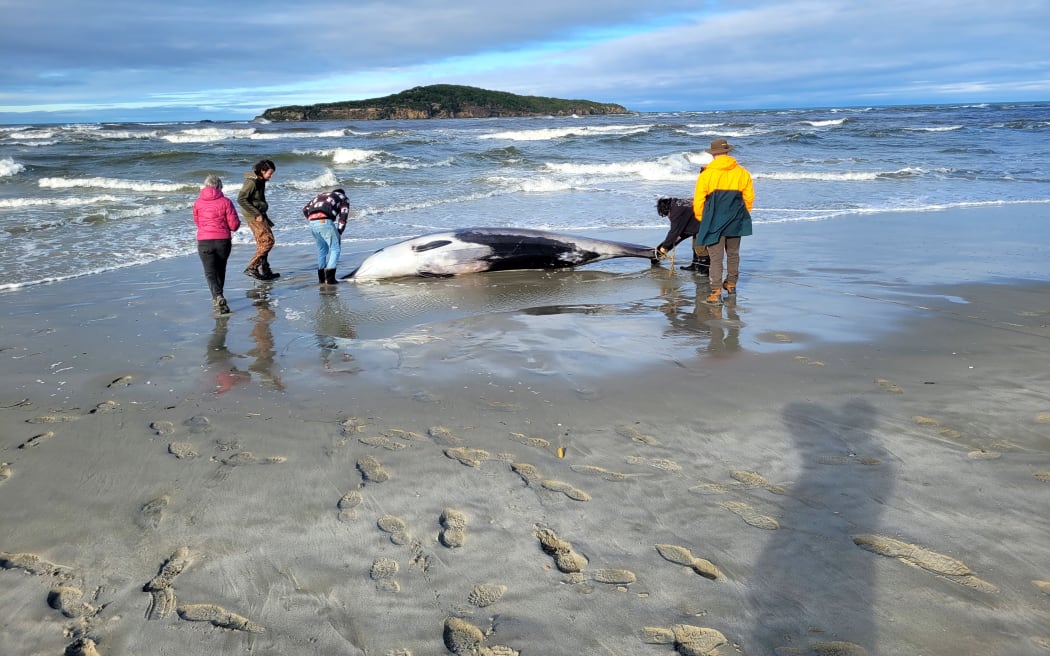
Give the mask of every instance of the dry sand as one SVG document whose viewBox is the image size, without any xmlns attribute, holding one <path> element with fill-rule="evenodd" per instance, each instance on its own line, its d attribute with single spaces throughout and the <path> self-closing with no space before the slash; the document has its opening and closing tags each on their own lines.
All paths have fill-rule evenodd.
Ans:
<svg viewBox="0 0 1050 656">
<path fill-rule="evenodd" d="M 273 286 L 230 279 L 232 317 L 212 318 L 196 261 L 189 259 L 6 294 L 0 348 L 5 386 L 0 403 L 0 649 L 3 654 L 445 654 L 925 654 L 1044 654 L 1050 651 L 1050 348 L 1050 284 L 1041 279 L 981 280 L 948 286 L 928 275 L 906 281 L 847 250 L 789 274 L 769 263 L 777 256 L 755 247 L 752 271 L 746 265 L 739 295 L 720 309 L 696 303 L 707 281 L 626 261 L 598 271 L 516 273 L 317 289 L 307 254 Z"/>
</svg>

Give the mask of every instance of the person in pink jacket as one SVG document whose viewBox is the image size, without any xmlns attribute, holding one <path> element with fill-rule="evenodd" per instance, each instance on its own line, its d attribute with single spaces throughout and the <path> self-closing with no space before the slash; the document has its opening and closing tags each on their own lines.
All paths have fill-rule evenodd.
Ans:
<svg viewBox="0 0 1050 656">
<path fill-rule="evenodd" d="M 202 263 L 206 280 L 212 296 L 213 309 L 219 314 L 230 314 L 230 309 L 223 295 L 227 264 L 232 248 L 232 233 L 239 229 L 240 221 L 232 201 L 222 193 L 223 184 L 220 178 L 214 175 L 208 175 L 205 180 L 203 187 L 193 206 L 193 216 L 197 229 L 198 253 Z"/>
</svg>

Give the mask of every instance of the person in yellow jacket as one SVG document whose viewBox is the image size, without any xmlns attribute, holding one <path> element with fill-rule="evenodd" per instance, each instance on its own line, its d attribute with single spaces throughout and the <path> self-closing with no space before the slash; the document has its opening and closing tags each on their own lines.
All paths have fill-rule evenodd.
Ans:
<svg viewBox="0 0 1050 656">
<path fill-rule="evenodd" d="M 715 158 L 702 170 L 697 179 L 693 202 L 694 215 L 701 224 L 694 244 L 707 247 L 710 260 L 711 293 L 704 301 L 709 304 L 720 304 L 722 291 L 735 295 L 739 276 L 741 238 L 752 234 L 751 212 L 755 195 L 751 174 L 728 154 L 735 148 L 724 139 L 714 139 L 707 152 Z M 723 283 L 723 257 L 725 261 L 725 278 Z"/>
</svg>

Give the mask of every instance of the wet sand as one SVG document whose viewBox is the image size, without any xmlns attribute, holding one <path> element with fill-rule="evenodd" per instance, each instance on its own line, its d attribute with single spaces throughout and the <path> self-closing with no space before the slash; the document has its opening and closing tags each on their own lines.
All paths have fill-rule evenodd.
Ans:
<svg viewBox="0 0 1050 656">
<path fill-rule="evenodd" d="M 235 251 L 227 292 L 234 314 L 213 318 L 197 260 L 188 258 L 4 294 L 0 357 L 5 388 L 0 399 L 0 648 L 4 654 L 508 654 L 1038 654 L 1050 652 L 1050 348 L 1050 305 L 1044 246 L 1020 247 L 1014 230 L 987 237 L 987 217 L 1045 223 L 1046 209 L 1036 206 L 927 214 L 879 217 L 878 231 L 834 222 L 790 228 L 771 226 L 746 242 L 740 292 L 721 308 L 703 305 L 707 280 L 625 259 L 567 272 L 523 272 L 318 288 L 308 252 L 274 252 L 285 276 L 270 286 L 234 274 L 250 253 Z M 982 233 L 981 247 L 942 238 L 947 225 L 960 240 Z M 657 234 L 616 234 L 607 237 L 655 244 Z M 893 250 L 893 236 L 907 233 L 912 247 Z M 1049 243 L 1029 230 L 1023 241 Z"/>
</svg>

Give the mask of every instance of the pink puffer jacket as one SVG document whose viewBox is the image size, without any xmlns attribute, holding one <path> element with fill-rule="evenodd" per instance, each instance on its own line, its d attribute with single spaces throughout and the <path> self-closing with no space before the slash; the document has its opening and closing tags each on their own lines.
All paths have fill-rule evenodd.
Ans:
<svg viewBox="0 0 1050 656">
<path fill-rule="evenodd" d="M 193 206 L 193 215 L 194 221 L 197 226 L 197 240 L 231 239 L 231 232 L 237 231 L 240 226 L 240 221 L 233 204 L 231 200 L 223 195 L 221 190 L 211 187 L 204 187 Z"/>
</svg>

